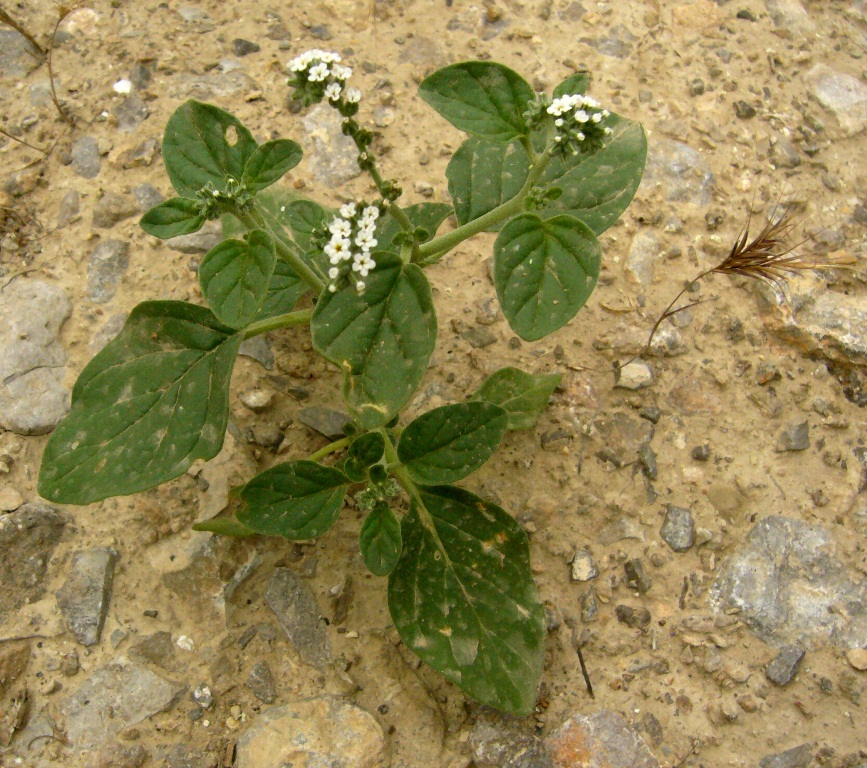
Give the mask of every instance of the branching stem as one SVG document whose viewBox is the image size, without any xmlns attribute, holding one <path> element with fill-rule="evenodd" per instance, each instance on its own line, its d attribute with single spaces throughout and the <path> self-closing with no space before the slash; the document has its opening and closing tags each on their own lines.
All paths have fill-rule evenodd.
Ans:
<svg viewBox="0 0 867 768">
<path fill-rule="evenodd" d="M 308 324 L 312 317 L 313 309 L 305 309 L 271 317 L 251 324 L 244 329 L 244 338 L 245 340 L 267 332 L 297 325 Z"/>
<path fill-rule="evenodd" d="M 326 456 L 341 450 L 349 446 L 351 442 L 351 438 L 345 437 L 333 442 L 310 454 L 306 459 L 310 461 L 318 461 Z"/>
</svg>

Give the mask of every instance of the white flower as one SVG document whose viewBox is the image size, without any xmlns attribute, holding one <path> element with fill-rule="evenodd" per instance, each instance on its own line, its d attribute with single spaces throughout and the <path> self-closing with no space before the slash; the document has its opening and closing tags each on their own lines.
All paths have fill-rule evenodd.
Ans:
<svg viewBox="0 0 867 768">
<path fill-rule="evenodd" d="M 309 51 L 296 57 L 289 62 L 288 65 L 291 71 L 298 72 L 304 71 L 312 62 L 312 58 Z"/>
<path fill-rule="evenodd" d="M 321 62 L 311 67 L 308 73 L 308 80 L 312 82 L 320 82 L 325 80 L 329 74 L 329 70 L 327 64 Z"/>
<path fill-rule="evenodd" d="M 375 206 L 369 206 L 365 207 L 362 213 L 362 219 L 373 221 L 376 221 L 380 216 L 379 209 Z"/>
<path fill-rule="evenodd" d="M 352 75 L 353 70 L 349 67 L 344 66 L 340 65 L 335 65 L 332 69 L 332 74 L 335 79 L 343 81 L 349 79 Z"/>
<path fill-rule="evenodd" d="M 347 219 L 354 217 L 356 213 L 356 204 L 353 202 L 343 204 L 339 210 L 341 216 Z"/>
<path fill-rule="evenodd" d="M 328 272 L 328 275 L 331 280 L 335 279 L 339 276 L 340 270 L 335 266 L 336 267 L 331 267 Z"/>
<path fill-rule="evenodd" d="M 591 115 L 591 121 L 598 124 L 603 118 L 602 112 L 598 112 Z"/>
<path fill-rule="evenodd" d="M 318 57 L 320 61 L 327 63 L 336 63 L 341 61 L 340 55 L 335 52 L 330 52 L 322 51 L 317 49 Z"/>
<path fill-rule="evenodd" d="M 359 293 L 360 292 L 364 291 L 365 287 L 365 283 L 364 282 L 360 280 L 356 282 L 356 289 Z"/>
<path fill-rule="evenodd" d="M 375 247 L 379 242 L 370 234 L 365 232 L 363 233 L 359 233 L 355 240 L 355 244 L 364 251 L 368 251 Z"/>
<path fill-rule="evenodd" d="M 343 238 L 349 238 L 351 234 L 351 223 L 341 218 L 335 218 L 329 226 L 329 232 L 333 235 Z"/>
<path fill-rule="evenodd" d="M 609 135 L 612 133 L 612 129 L 610 127 L 606 126 L 604 129 L 604 133 L 605 135 Z"/>
<path fill-rule="evenodd" d="M 331 264 L 334 265 L 345 259 L 351 246 L 350 240 L 335 236 L 328 245 L 323 248 L 324 252 L 329 258 Z"/>
<path fill-rule="evenodd" d="M 342 88 L 338 83 L 334 82 L 326 87 L 324 96 L 330 101 L 338 101 L 340 98 Z"/>
<path fill-rule="evenodd" d="M 564 122 L 562 118 L 558 117 L 559 118 L 556 118 L 554 122 L 555 126 L 559 128 L 563 126 Z"/>
<path fill-rule="evenodd" d="M 335 284 L 331 284 L 327 287 L 330 293 L 334 293 L 337 291 L 337 287 Z"/>
<path fill-rule="evenodd" d="M 579 141 L 584 141 L 586 137 L 584 133 L 580 131 L 579 131 L 575 134 L 575 138 Z"/>
<path fill-rule="evenodd" d="M 582 109 L 577 109 L 574 114 L 574 119 L 578 122 L 583 123 L 589 121 L 590 117 L 588 113 Z"/>
<path fill-rule="evenodd" d="M 352 103 L 359 103 L 361 96 L 361 92 L 356 88 L 351 87 L 346 89 L 345 97 L 347 102 Z"/>
<path fill-rule="evenodd" d="M 605 109 L 604 108 L 601 112 L 603 118 L 608 118 L 610 115 L 611 114 L 609 110 Z"/>
<path fill-rule="evenodd" d="M 592 97 L 588 96 L 583 96 L 582 98 L 584 106 L 587 106 L 593 108 L 599 108 L 599 102 Z"/>
</svg>

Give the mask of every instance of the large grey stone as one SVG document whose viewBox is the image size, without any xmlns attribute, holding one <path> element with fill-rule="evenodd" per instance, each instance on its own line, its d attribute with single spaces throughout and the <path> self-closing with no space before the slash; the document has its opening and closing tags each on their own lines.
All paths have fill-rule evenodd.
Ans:
<svg viewBox="0 0 867 768">
<path fill-rule="evenodd" d="M 714 185 L 714 178 L 709 165 L 699 152 L 680 142 L 660 137 L 650 143 L 646 166 L 641 185 L 641 190 L 646 193 L 658 187 L 666 200 L 674 202 L 683 202 L 706 206 L 710 201 Z"/>
<path fill-rule="evenodd" d="M 842 131 L 847 136 L 852 136 L 861 132 L 867 125 L 867 85 L 850 75 L 838 72 L 823 64 L 813 66 L 806 76 L 810 93 L 826 108 L 834 113 Z"/>
<path fill-rule="evenodd" d="M 332 696 L 323 696 L 303 700 L 292 704 L 267 708 L 239 739 L 237 745 L 236 768 L 284 768 L 289 765 L 349 768 L 384 768 L 388 765 L 387 744 L 383 731 L 371 714 L 355 705 Z"/>
<path fill-rule="evenodd" d="M 71 312 L 71 303 L 61 287 L 41 281 L 17 278 L 0 292 L 0 427 L 22 434 L 45 434 L 56 426 L 69 409 L 69 392 L 63 385 L 66 351 L 57 339 L 60 328 Z"/>
<path fill-rule="evenodd" d="M 806 648 L 825 642 L 851 648 L 862 645 L 867 634 L 867 582 L 848 572 L 834 554 L 834 541 L 826 529 L 782 516 L 769 516 L 759 521 L 751 531 L 746 542 L 724 563 L 711 591 L 711 607 L 717 611 L 737 609 L 739 618 L 760 638 L 774 645 L 794 644 Z"/>
<path fill-rule="evenodd" d="M 173 706 L 184 692 L 185 686 L 166 680 L 147 669 L 121 657 L 95 670 L 90 676 L 63 704 L 62 711 L 66 718 L 66 735 L 73 745 L 80 748 L 94 747 L 125 729 Z"/>
<path fill-rule="evenodd" d="M 288 638 L 304 662 L 316 668 L 324 668 L 331 655 L 330 644 L 324 625 L 320 620 L 320 611 L 315 597 L 307 585 L 295 572 L 288 568 L 277 568 L 265 593 L 265 602 L 278 618 Z"/>
<path fill-rule="evenodd" d="M 604 710 L 588 716 L 578 714 L 571 717 L 544 740 L 557 768 L 572 768 L 578 764 L 585 768 L 609 768 L 622 766 L 632 768 L 659 768 L 659 764 L 641 737 L 627 723 L 621 715 L 611 711 Z M 580 763 L 575 759 L 580 756 Z"/>
<path fill-rule="evenodd" d="M 68 628 L 79 643 L 85 646 L 95 645 L 99 642 L 110 601 L 115 565 L 118 555 L 117 551 L 109 547 L 99 547 L 76 553 L 65 582 L 57 594 L 58 604 L 64 616 Z"/>
<path fill-rule="evenodd" d="M 304 150 L 307 167 L 316 181 L 326 187 L 337 187 L 361 174 L 357 162 L 358 151 L 352 139 L 342 134 L 342 119 L 336 111 L 327 105 L 320 105 L 313 109 L 303 118 L 304 132 L 300 139 Z"/>
<path fill-rule="evenodd" d="M 474 727 L 470 735 L 469 744 L 475 765 L 479 768 L 554 768 L 554 763 L 543 741 L 516 722 L 504 721 L 500 722 L 481 720 Z"/>
<path fill-rule="evenodd" d="M 799 0 L 764 0 L 769 14 L 779 32 L 788 37 L 801 37 L 815 30 L 815 24 L 807 11 Z"/>
<path fill-rule="evenodd" d="M 87 284 L 88 298 L 97 303 L 106 303 L 112 299 L 123 276 L 129 266 L 129 244 L 124 241 L 111 239 L 102 242 L 94 249 L 88 261 L 87 276 Z"/>
</svg>

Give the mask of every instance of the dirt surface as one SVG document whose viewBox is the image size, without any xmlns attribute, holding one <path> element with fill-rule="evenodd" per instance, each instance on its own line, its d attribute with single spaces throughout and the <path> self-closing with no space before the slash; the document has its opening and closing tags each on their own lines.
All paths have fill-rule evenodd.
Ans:
<svg viewBox="0 0 867 768">
<path fill-rule="evenodd" d="M 448 201 L 444 170 L 462 136 L 430 111 L 414 93 L 421 78 L 439 66 L 471 58 L 499 60 L 547 90 L 578 68 L 592 72 L 591 93 L 611 110 L 644 124 L 651 148 L 674 139 L 696 150 L 710 175 L 705 198 L 671 199 L 664 183 L 646 182 L 620 222 L 602 236 L 604 263 L 599 287 L 573 323 L 539 343 L 519 343 L 496 308 L 487 265 L 494 236 L 478 236 L 429 271 L 441 329 L 432 366 L 409 413 L 462 399 L 501 365 L 566 375 L 535 431 L 509 434 L 497 456 L 464 485 L 499 502 L 528 528 L 536 580 L 552 619 L 538 713 L 520 725 L 543 738 L 572 714 L 612 710 L 626 717 L 663 766 L 748 766 L 806 742 L 815 765 L 855 766 L 867 759 L 866 679 L 838 644 L 813 641 L 792 683 L 775 686 L 764 672 L 778 650 L 752 633 L 735 613 L 713 612 L 708 601 L 714 579 L 759 519 L 780 514 L 830 531 L 835 556 L 856 584 L 867 576 L 863 507 L 865 414 L 859 376 L 867 358 L 815 344 L 786 324 L 794 309 L 750 280 L 715 277 L 687 296 L 697 304 L 678 318 L 679 354 L 648 358 L 653 384 L 634 391 L 616 388 L 611 366 L 638 351 L 655 319 L 686 282 L 724 257 L 752 212 L 755 225 L 784 197 L 806 204 L 795 235 L 810 249 L 864 258 L 865 142 L 809 96 L 806 73 L 819 63 L 863 81 L 867 32 L 859 2 L 805 2 L 806 18 L 775 13 L 797 3 L 511 0 L 489 4 L 436 0 L 159 3 L 95 2 L 65 20 L 53 59 L 58 95 L 76 125 L 68 128 L 46 94 L 47 67 L 0 79 L 3 129 L 36 146 L 53 148 L 48 157 L 0 135 L 4 183 L 2 283 L 19 273 L 63 287 L 74 307 L 59 336 L 69 355 L 65 383 L 70 387 L 110 325 L 147 298 L 201 301 L 195 270 L 202 254 L 183 254 L 141 232 L 135 214 L 101 229 L 92 220 L 102 194 L 130 195 L 143 182 L 170 194 L 159 151 L 136 162 L 128 154 L 161 135 L 168 116 L 190 95 L 230 108 L 262 141 L 280 136 L 305 141 L 302 116 L 286 110 L 285 62 L 311 46 L 341 51 L 364 95 L 360 118 L 376 128 L 384 173 L 402 180 L 407 202 Z M 339 374 L 311 353 L 306 330 L 271 334 L 272 368 L 240 357 L 231 401 L 234 436 L 215 466 L 145 494 L 67 510 L 70 520 L 44 576 L 47 598 L 5 616 L 0 637 L 28 636 L 29 661 L 3 699 L 26 689 L 28 714 L 0 763 L 11 765 L 95 765 L 68 737 L 67 697 L 95 670 L 158 631 L 171 633 L 170 651 L 145 663 L 189 689 L 173 707 L 120 732 L 118 745 L 141 745 L 151 765 L 200 765 L 170 755 L 178 743 L 199 751 L 203 765 L 231 765 L 230 746 L 266 706 L 246 683 L 253 665 L 268 662 L 279 704 L 325 693 L 345 694 L 380 721 L 397 765 L 471 766 L 471 732 L 488 714 L 396 645 L 385 602 L 386 581 L 367 575 L 356 546 L 361 513 L 351 507 L 319 542 L 295 545 L 263 538 L 218 544 L 205 556 L 189 524 L 218 510 L 224 488 L 280 460 L 303 457 L 326 443 L 297 420 L 302 406 L 339 406 Z M 119 553 L 107 621 L 98 644 L 84 649 L 65 631 L 54 602 L 77 550 L 108 545 Z M 317 671 L 290 648 L 263 596 L 276 564 L 304 575 L 325 619 L 334 662 Z M 0 484 L 32 502 L 45 437 L 0 433 L 0 451 L 13 459 Z M 129 261 L 112 298 L 98 303 L 88 297 L 88 262 L 94 247 L 108 238 L 126 241 Z M 866 296 L 861 262 L 851 272 L 799 276 L 789 284 L 792 297 L 829 296 L 857 309 Z M 337 186 L 321 183 L 302 162 L 285 182 L 329 206 L 372 193 L 363 176 Z M 673 552 L 659 534 L 668 503 L 692 510 L 699 543 L 684 552 Z M 51 2 L 3 4 L 42 42 L 58 18 Z M 130 131 L 119 127 L 117 81 L 137 74 L 133 92 L 150 114 Z M 98 176 L 84 179 L 73 162 L 73 142 L 93 136 L 101 158 Z M 777 451 L 781 431 L 808 421 L 809 449 Z M 570 560 L 587 549 L 600 575 L 588 582 L 572 580 Z M 635 236 L 653 237 L 652 276 L 636 265 Z M 255 388 L 273 394 L 268 410 L 255 414 L 237 398 Z M 215 703 L 203 714 L 188 693 L 203 682 L 211 686 Z M 637 558 L 652 586 L 628 584 L 623 565 Z M 74 189 L 81 209 L 57 227 L 60 202 Z M 462 336 L 473 327 L 492 332 L 494 343 L 477 349 Z M 576 644 L 581 643 L 596 695 L 590 699 L 578 663 Z M 75 649 L 81 669 L 68 676 L 60 662 Z M 213 598 L 234 575 L 238 584 L 222 605 Z M 276 450 L 262 431 L 276 424 L 284 438 Z M 239 57 L 234 40 L 255 42 L 261 49 Z M 643 627 L 619 606 L 651 614 Z M 262 624 L 255 637 L 242 649 L 237 639 Z"/>
</svg>

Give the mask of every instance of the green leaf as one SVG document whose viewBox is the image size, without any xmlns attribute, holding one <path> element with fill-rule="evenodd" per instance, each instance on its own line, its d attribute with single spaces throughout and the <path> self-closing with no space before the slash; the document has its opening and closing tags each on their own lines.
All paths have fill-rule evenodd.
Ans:
<svg viewBox="0 0 867 768">
<path fill-rule="evenodd" d="M 384 501 L 379 501 L 362 523 L 359 535 L 359 545 L 366 566 L 370 572 L 377 576 L 385 576 L 392 572 L 397 564 L 402 549 L 401 530 L 400 522 L 395 514 Z"/>
<path fill-rule="evenodd" d="M 293 540 L 306 540 L 318 537 L 331 527 L 339 515 L 350 479 L 338 470 L 306 459 L 276 465 L 254 477 L 241 490 L 240 497 L 246 507 L 236 515 L 242 524 L 259 533 L 280 536 Z"/>
<path fill-rule="evenodd" d="M 574 94 L 584 94 L 590 82 L 590 76 L 588 72 L 584 71 L 579 71 L 567 77 L 556 86 L 553 92 L 553 98 L 559 98 L 565 95 Z"/>
<path fill-rule="evenodd" d="M 573 217 L 562 215 L 544 221 L 534 214 L 523 214 L 512 219 L 504 226 L 494 245 L 494 282 L 501 307 L 512 329 L 524 340 L 537 340 L 565 325 L 585 303 L 594 289 L 600 271 L 601 249 L 595 235 L 583 222 Z"/>
<path fill-rule="evenodd" d="M 367 468 L 379 462 L 382 458 L 385 447 L 385 441 L 381 433 L 375 432 L 370 432 L 361 435 L 352 442 L 348 451 L 348 456 L 357 460 L 363 467 Z"/>
<path fill-rule="evenodd" d="M 531 574 L 527 538 L 520 526 L 501 508 L 457 487 L 444 486 L 419 489 L 422 506 L 415 500 L 402 522 L 403 552 L 389 579 L 389 609 L 402 642 L 422 659 L 479 702 L 522 716 L 532 712 L 543 667 L 545 630 L 544 615 Z"/>
<path fill-rule="evenodd" d="M 194 200 L 181 197 L 176 197 L 161 203 L 147 211 L 140 221 L 140 226 L 148 233 L 161 239 L 165 239 L 193 233 L 199 230 L 206 220 L 199 212 L 201 206 Z"/>
<path fill-rule="evenodd" d="M 268 234 L 261 230 L 252 230 L 246 240 L 226 240 L 208 252 L 200 265 L 199 276 L 203 294 L 218 318 L 227 325 L 237 328 L 243 328 L 251 322 L 260 310 L 267 293 L 276 262 L 274 242 Z"/>
<path fill-rule="evenodd" d="M 260 320 L 290 312 L 301 297 L 310 288 L 297 275 L 289 264 L 281 258 L 277 258 L 275 262 L 274 271 L 269 282 L 268 289 L 260 309 L 254 319 Z"/>
<path fill-rule="evenodd" d="M 363 430 L 375 429 L 391 420 L 410 399 L 425 372 L 436 341 L 436 320 L 429 283 L 420 268 L 413 264 L 404 265 L 398 256 L 388 252 L 378 251 L 372 254 L 378 266 L 367 278 L 365 291 L 359 295 L 352 287 L 333 293 L 325 292 L 318 301 L 311 322 L 311 330 L 314 348 L 344 371 L 344 395 L 354 421 Z"/>
<path fill-rule="evenodd" d="M 471 138 L 463 142 L 450 161 L 446 171 L 449 193 L 453 202 L 457 220 L 460 226 L 476 219 L 514 197 L 520 191 L 529 172 L 529 158 L 523 145 L 517 141 L 508 144 L 494 143 L 475 138 Z"/>
<path fill-rule="evenodd" d="M 424 228 L 429 234 L 425 242 L 433 238 L 442 222 L 454 211 L 451 206 L 441 203 L 421 203 L 408 206 L 403 209 L 414 226 Z M 394 238 L 403 231 L 395 219 L 389 215 L 385 215 L 380 218 L 375 235 L 379 249 L 400 252 L 400 247 L 392 245 Z"/>
<path fill-rule="evenodd" d="M 210 459 L 220 451 L 229 417 L 228 392 L 232 368 L 243 335 L 220 323 L 208 309 L 183 302 L 152 300 L 134 308 L 122 330 L 84 369 L 73 389 L 71 411 L 52 433 L 43 456 L 38 492 L 49 501 L 83 505 L 117 495 L 131 494 L 154 486 L 183 474 L 196 459 Z"/>
<path fill-rule="evenodd" d="M 279 139 L 259 145 L 248 160 L 243 171 L 242 181 L 250 192 L 256 192 L 270 186 L 278 180 L 287 172 L 298 164 L 303 156 L 303 152 L 299 144 L 291 140 Z"/>
<path fill-rule="evenodd" d="M 309 251 L 311 247 L 310 240 L 313 230 L 326 224 L 333 216 L 333 212 L 326 209 L 312 201 L 304 199 L 291 201 L 280 206 L 280 210 L 273 212 L 275 220 L 290 229 L 299 248 L 304 252 Z"/>
<path fill-rule="evenodd" d="M 246 538 L 256 535 L 256 532 L 244 525 L 235 516 L 218 516 L 192 525 L 192 530 L 209 532 L 230 537 Z"/>
<path fill-rule="evenodd" d="M 401 434 L 397 450 L 399 458 L 415 481 L 424 484 L 450 483 L 461 479 L 475 472 L 493 455 L 507 430 L 508 420 L 506 411 L 498 406 L 487 402 L 476 401 L 439 407 L 421 415 L 410 423 Z"/>
<path fill-rule="evenodd" d="M 189 99 L 173 113 L 167 124 L 162 145 L 162 153 L 168 175 L 174 188 L 180 196 L 193 197 L 208 184 L 224 192 L 229 177 L 241 181 L 247 162 L 258 146 L 249 130 L 234 116 L 212 105 Z"/>
<path fill-rule="evenodd" d="M 459 129 L 475 136 L 498 142 L 508 142 L 515 138 L 526 135 L 528 130 L 523 114 L 535 95 L 529 84 L 514 71 L 500 64 L 488 62 L 470 61 L 442 68 L 429 76 L 419 86 L 419 95 L 441 115 Z"/>
<path fill-rule="evenodd" d="M 473 397 L 474 400 L 480 400 L 500 406 L 508 414 L 508 430 L 524 430 L 533 428 L 541 414 L 545 409 L 552 394 L 562 378 L 562 374 L 548 374 L 532 375 L 513 367 L 507 367 L 497 371 L 487 379 Z"/>
</svg>

